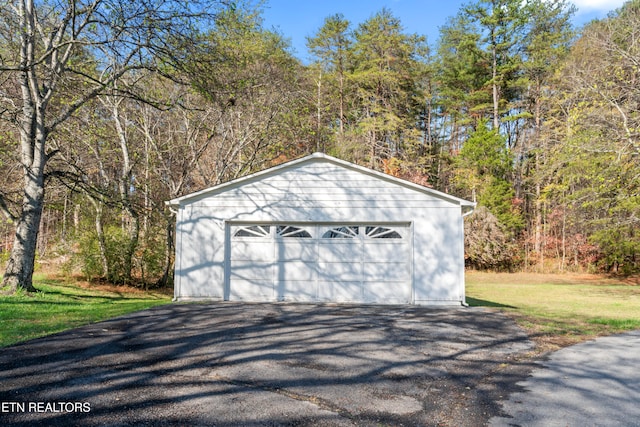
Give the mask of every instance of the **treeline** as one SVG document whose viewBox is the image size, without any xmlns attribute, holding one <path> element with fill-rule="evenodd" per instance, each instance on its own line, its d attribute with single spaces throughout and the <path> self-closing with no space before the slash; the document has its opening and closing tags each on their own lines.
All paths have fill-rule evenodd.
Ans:
<svg viewBox="0 0 640 427">
<path fill-rule="evenodd" d="M 157 34 L 167 16 L 144 20 L 110 38 L 112 45 L 100 41 L 96 30 L 93 44 L 64 31 L 57 46 L 50 35 L 59 25 L 52 1 L 39 6 L 34 60 L 28 68 L 22 54 L 28 38 L 19 39 L 21 15 L 6 11 L 0 34 L 0 114 L 0 207 L 4 214 L 1 250 L 11 266 L 16 264 L 15 248 L 28 205 L 27 189 L 36 149 L 26 149 L 25 134 L 39 135 L 37 115 L 27 124 L 25 105 L 41 105 L 36 95 L 45 94 L 47 119 L 42 124 L 47 143 L 42 150 L 42 207 L 36 251 L 41 262 L 57 262 L 70 271 L 81 271 L 86 277 L 120 283 L 165 284 L 171 282 L 174 217 L 163 202 L 318 150 L 477 202 L 479 207 L 466 224 L 467 263 L 474 268 L 547 271 L 583 270 L 633 273 L 640 270 L 639 197 L 640 65 L 640 0 L 630 1 L 610 16 L 578 30 L 571 27 L 572 6 L 564 0 L 476 0 L 442 25 L 439 40 L 430 44 L 420 35 L 405 33 L 401 21 L 385 8 L 363 23 L 351 23 L 340 15 L 330 16 L 306 43 L 314 60 L 304 65 L 292 55 L 287 39 L 263 26 L 259 9 L 250 4 L 219 5 L 210 15 L 210 26 L 183 27 L 185 15 L 172 10 L 177 21 Z M 66 62 L 56 65 L 64 46 L 74 46 Z M 126 12 L 144 16 L 123 2 L 112 1 Z M 173 2 L 149 2 L 155 12 Z M 203 9 L 189 9 L 201 17 Z"/>
</svg>

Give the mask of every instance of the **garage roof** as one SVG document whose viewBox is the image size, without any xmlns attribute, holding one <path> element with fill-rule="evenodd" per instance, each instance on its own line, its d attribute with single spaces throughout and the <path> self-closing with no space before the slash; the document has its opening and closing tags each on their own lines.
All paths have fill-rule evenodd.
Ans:
<svg viewBox="0 0 640 427">
<path fill-rule="evenodd" d="M 427 194 L 460 206 L 464 215 L 472 212 L 476 205 L 476 203 L 447 194 L 421 185 L 339 159 L 322 153 L 316 153 L 272 167 L 262 171 L 252 174 L 209 188 L 167 201 L 166 204 L 171 207 L 177 208 L 223 192 L 227 190 L 277 174 L 288 169 L 292 169 L 306 164 L 316 162 L 329 163 L 364 174 Z"/>
</svg>

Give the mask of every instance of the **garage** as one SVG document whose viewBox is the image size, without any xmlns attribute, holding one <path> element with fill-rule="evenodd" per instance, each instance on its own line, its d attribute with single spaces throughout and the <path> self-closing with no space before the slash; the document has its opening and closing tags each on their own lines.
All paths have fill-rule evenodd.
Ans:
<svg viewBox="0 0 640 427">
<path fill-rule="evenodd" d="M 323 154 L 316 153 L 236 180 L 168 201 L 168 205 L 176 215 L 175 301 L 210 300 L 264 302 L 323 302 L 389 304 L 464 305 L 464 268 L 463 217 L 474 211 L 474 203 L 404 180 Z"/>
<path fill-rule="evenodd" d="M 409 303 L 411 299 L 411 251 L 408 225 L 385 224 L 381 225 L 343 224 L 249 224 L 231 226 L 231 235 L 229 294 L 229 300 L 268 301 L 348 302 L 367 303 Z"/>
</svg>

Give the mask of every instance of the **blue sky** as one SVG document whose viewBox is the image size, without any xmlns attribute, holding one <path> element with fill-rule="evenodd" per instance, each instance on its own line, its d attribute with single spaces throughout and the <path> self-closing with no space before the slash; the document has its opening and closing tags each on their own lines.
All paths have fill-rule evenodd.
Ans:
<svg viewBox="0 0 640 427">
<path fill-rule="evenodd" d="M 394 15 L 399 18 L 408 33 L 426 35 L 430 45 L 434 45 L 438 37 L 438 28 L 446 23 L 448 17 L 455 15 L 462 5 L 471 2 L 459 0 L 265 0 L 263 17 L 265 28 L 274 28 L 289 39 L 298 57 L 306 62 L 307 57 L 305 45 L 307 36 L 312 36 L 322 25 L 326 17 L 340 12 L 355 26 L 365 21 L 384 7 L 390 9 Z M 605 17 L 608 12 L 622 5 L 625 0 L 573 0 L 578 9 L 573 25 L 580 26 L 593 19 Z"/>
</svg>

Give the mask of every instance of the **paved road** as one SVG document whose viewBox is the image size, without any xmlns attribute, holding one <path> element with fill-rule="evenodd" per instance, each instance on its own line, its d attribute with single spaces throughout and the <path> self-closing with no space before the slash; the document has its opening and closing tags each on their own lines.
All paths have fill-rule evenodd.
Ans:
<svg viewBox="0 0 640 427">
<path fill-rule="evenodd" d="M 640 330 L 628 333 L 601 338 L 562 349 L 552 354 L 548 360 L 542 363 L 542 367 L 535 370 L 530 378 L 519 384 L 525 388 L 523 392 L 513 394 L 504 404 L 503 409 L 511 417 L 495 417 L 490 420 L 490 425 L 494 427 L 511 426 L 542 427 L 571 426 L 581 427 L 594 426 L 640 426 Z"/>
</svg>

